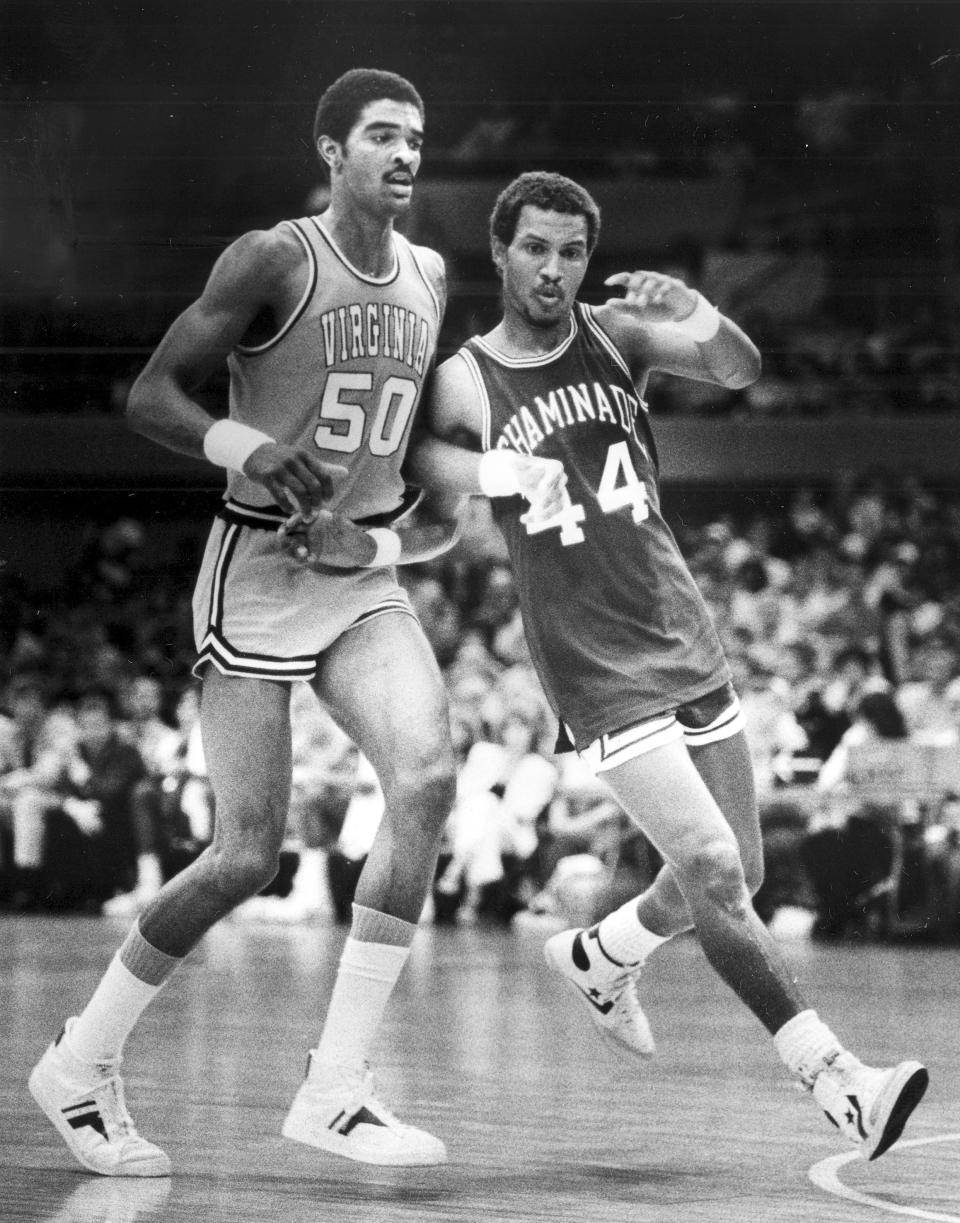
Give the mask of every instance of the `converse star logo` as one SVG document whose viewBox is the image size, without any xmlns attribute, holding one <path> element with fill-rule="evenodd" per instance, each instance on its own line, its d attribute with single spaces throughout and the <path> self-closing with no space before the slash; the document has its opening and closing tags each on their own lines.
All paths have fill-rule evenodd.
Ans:
<svg viewBox="0 0 960 1223">
<path fill-rule="evenodd" d="M 856 1124 L 857 1131 L 861 1138 L 865 1140 L 867 1136 L 863 1123 L 861 1107 L 858 1098 L 854 1095 L 848 1095 L 847 1098 L 852 1107 L 845 1113 L 845 1118 L 850 1125 Z"/>
<path fill-rule="evenodd" d="M 595 988 L 585 989 L 584 987 L 577 985 L 580 990 L 589 1003 L 599 1012 L 604 1015 L 608 1014 L 613 1007 L 614 1003 L 612 999 L 604 1002 L 597 1001 L 601 995 Z"/>
</svg>

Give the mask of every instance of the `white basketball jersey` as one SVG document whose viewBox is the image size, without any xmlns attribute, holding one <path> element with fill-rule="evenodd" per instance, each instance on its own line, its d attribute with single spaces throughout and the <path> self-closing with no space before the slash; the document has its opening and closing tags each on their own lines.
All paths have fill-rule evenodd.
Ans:
<svg viewBox="0 0 960 1223">
<path fill-rule="evenodd" d="M 260 429 L 283 443 L 315 446 L 318 457 L 349 469 L 330 506 L 356 520 L 393 511 L 400 506 L 404 487 L 400 473 L 423 383 L 435 355 L 440 316 L 438 298 L 424 270 L 417 250 L 401 234 L 393 233 L 394 264 L 389 274 L 379 278 L 365 275 L 351 265 L 317 217 L 281 222 L 302 242 L 309 266 L 308 284 L 296 309 L 272 340 L 254 347 L 238 347 L 229 357 L 231 418 Z M 270 503 L 265 489 L 238 472 L 229 472 L 227 493 L 233 500 L 257 507 Z"/>
</svg>

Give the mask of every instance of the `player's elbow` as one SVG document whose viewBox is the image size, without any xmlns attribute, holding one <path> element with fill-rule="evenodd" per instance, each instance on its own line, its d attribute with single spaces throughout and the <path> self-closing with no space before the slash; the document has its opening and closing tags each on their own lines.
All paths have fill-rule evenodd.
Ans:
<svg viewBox="0 0 960 1223">
<path fill-rule="evenodd" d="M 144 432 L 151 415 L 150 408 L 152 397 L 150 393 L 148 381 L 142 374 L 134 383 L 129 392 L 125 406 L 125 417 L 128 427 L 139 434 Z"/>
<path fill-rule="evenodd" d="M 128 425 L 134 432 L 154 438 L 159 423 L 164 415 L 165 387 L 148 369 L 137 378 L 129 392 L 125 408 L 125 418 Z"/>
<path fill-rule="evenodd" d="M 737 390 L 743 389 L 753 384 L 759 378 L 762 371 L 762 360 L 760 352 L 753 344 L 748 342 L 740 356 L 736 366 L 730 373 L 725 381 L 726 386 L 730 389 Z"/>
</svg>

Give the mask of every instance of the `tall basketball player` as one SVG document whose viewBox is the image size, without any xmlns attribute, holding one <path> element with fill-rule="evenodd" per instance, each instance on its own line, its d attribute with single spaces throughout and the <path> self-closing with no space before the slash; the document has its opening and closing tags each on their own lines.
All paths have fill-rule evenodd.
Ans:
<svg viewBox="0 0 960 1223">
<path fill-rule="evenodd" d="M 238 238 L 217 261 L 201 297 L 174 322 L 132 390 L 128 411 L 134 428 L 172 450 L 206 459 L 227 470 L 227 495 L 208 540 L 194 599 L 204 749 L 217 803 L 214 842 L 188 869 L 168 882 L 128 934 L 86 1007 L 67 1024 L 30 1075 L 30 1090 L 79 1162 L 96 1173 L 124 1176 L 167 1176 L 171 1162 L 159 1147 L 139 1136 L 125 1106 L 119 1068 L 123 1044 L 146 1006 L 207 929 L 274 878 L 285 828 L 291 780 L 290 684 L 308 681 L 376 770 L 386 797 L 386 812 L 357 888 L 353 920 L 320 1037 L 282 1131 L 287 1137 L 358 1160 L 381 1164 L 438 1164 L 446 1158 L 442 1141 L 396 1120 L 375 1097 L 366 1061 L 389 996 L 407 957 L 436 863 L 438 842 L 453 797 L 454 770 L 445 695 L 436 663 L 393 566 L 431 557 L 456 539 L 455 506 L 438 499 L 410 520 L 400 471 L 425 377 L 433 360 L 445 297 L 442 259 L 432 251 L 413 247 L 393 227 L 409 208 L 424 136 L 424 103 L 410 82 L 390 73 L 361 68 L 338 78 L 319 100 L 314 143 L 331 182 L 327 211 Z M 323 572 L 297 562 L 295 536 L 278 539 L 278 529 L 293 511 L 298 522 L 315 518 L 328 546 L 341 549 Z M 230 376 L 230 417 L 214 421 L 198 403 L 194 389 L 226 360 Z M 522 458 L 516 487 L 532 464 Z"/>
<path fill-rule="evenodd" d="M 654 1042 L 637 996 L 637 977 L 648 954 L 675 934 L 694 926 L 709 962 L 769 1031 L 782 1058 L 843 1133 L 873 1159 L 893 1144 L 927 1086 L 927 1070 L 912 1060 L 886 1070 L 868 1068 L 851 1055 L 803 999 L 750 901 L 762 878 L 761 842 L 751 763 L 730 672 L 709 615 L 660 510 L 658 463 L 644 392 L 651 369 L 732 387 L 746 386 L 759 375 L 760 354 L 738 327 L 677 278 L 642 271 L 615 275 L 607 281 L 626 291 L 597 309 L 575 301 L 599 233 L 599 209 L 586 191 L 562 175 L 523 174 L 500 195 L 491 218 L 492 256 L 502 282 L 503 318 L 489 334 L 474 338 L 439 368 L 426 411 L 431 432 L 447 438 L 471 433 L 483 454 L 457 449 L 428 435 L 411 458 L 419 477 L 465 494 L 490 486 L 484 471 L 504 453 L 552 457 L 564 464 L 568 494 L 562 511 L 544 521 L 525 523 L 509 487 L 492 504 L 511 554 L 531 656 L 560 723 L 561 737 L 604 781 L 663 856 L 665 865 L 647 891 L 590 929 L 560 932 L 544 948 L 550 966 L 572 984 L 602 1035 L 629 1056 L 652 1057 Z"/>
</svg>

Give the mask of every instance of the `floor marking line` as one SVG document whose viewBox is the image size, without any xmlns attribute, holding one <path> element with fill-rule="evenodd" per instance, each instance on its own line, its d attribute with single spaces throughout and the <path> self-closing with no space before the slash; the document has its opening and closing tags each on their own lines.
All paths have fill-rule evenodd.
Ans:
<svg viewBox="0 0 960 1223">
<path fill-rule="evenodd" d="M 811 1181 L 819 1188 L 836 1196 L 887 1212 L 940 1223 L 960 1223 L 960 1214 L 947 1214 L 925 1210 L 917 1207 L 901 1206 L 850 1188 L 838 1179 L 839 1168 L 861 1157 L 859 1151 L 854 1150 L 825 1158 L 812 1166 L 808 1174 Z M 899 1151 L 908 1148 L 960 1140 L 960 1132 L 950 1133 L 898 1142 L 893 1150 Z"/>
</svg>

